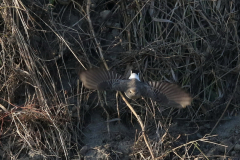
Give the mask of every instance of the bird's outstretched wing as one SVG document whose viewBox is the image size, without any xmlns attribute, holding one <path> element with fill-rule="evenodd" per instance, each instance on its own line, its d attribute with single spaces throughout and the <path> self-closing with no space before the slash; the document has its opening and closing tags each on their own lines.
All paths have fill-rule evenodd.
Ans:
<svg viewBox="0 0 240 160">
<path fill-rule="evenodd" d="M 178 85 L 165 82 L 151 81 L 147 83 L 144 88 L 145 92 L 143 92 L 143 96 L 151 98 L 154 101 L 156 101 L 164 105 L 167 105 L 179 108 L 185 108 L 186 106 L 191 104 L 192 99 L 189 94 L 179 87 Z"/>
<path fill-rule="evenodd" d="M 113 71 L 108 71 L 104 69 L 89 69 L 91 70 L 84 71 L 80 73 L 80 79 L 83 83 L 83 85 L 87 88 L 91 89 L 104 90 L 119 90 L 116 88 L 118 88 L 117 84 L 119 84 L 121 80 L 125 79 L 120 75 L 116 73 Z"/>
</svg>

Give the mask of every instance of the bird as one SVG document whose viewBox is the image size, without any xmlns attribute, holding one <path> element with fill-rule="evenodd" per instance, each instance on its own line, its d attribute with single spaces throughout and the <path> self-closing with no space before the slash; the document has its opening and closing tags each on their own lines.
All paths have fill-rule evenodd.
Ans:
<svg viewBox="0 0 240 160">
<path fill-rule="evenodd" d="M 177 85 L 172 83 L 157 81 L 142 82 L 139 77 L 139 73 L 131 71 L 131 75 L 127 78 L 111 70 L 102 69 L 101 67 L 96 69 L 91 69 L 84 71 L 80 73 L 80 79 L 86 88 L 91 89 L 102 91 L 107 90 L 112 90 L 124 92 L 126 96 L 130 99 L 136 100 L 141 97 L 147 97 L 156 102 L 162 105 L 166 105 L 178 108 L 184 108 L 191 104 L 192 99 L 189 93 L 185 91 Z"/>
</svg>

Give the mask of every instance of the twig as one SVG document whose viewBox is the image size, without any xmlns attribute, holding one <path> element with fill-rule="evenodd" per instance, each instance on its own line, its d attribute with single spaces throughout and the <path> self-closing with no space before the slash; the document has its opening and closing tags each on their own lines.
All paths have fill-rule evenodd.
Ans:
<svg viewBox="0 0 240 160">
<path fill-rule="evenodd" d="M 140 125 L 142 130 L 142 134 L 144 138 L 144 140 L 150 152 L 152 159 L 155 159 L 152 149 L 153 148 L 151 148 L 146 136 L 145 131 L 145 127 L 141 119 L 137 114 L 133 108 L 123 95 L 121 92 L 119 92 L 122 98 L 132 112 L 137 119 Z"/>
<path fill-rule="evenodd" d="M 109 70 L 109 68 L 106 62 L 102 53 L 102 49 L 99 44 L 100 44 L 97 39 L 95 35 L 95 33 L 93 29 L 92 22 L 90 16 L 90 10 L 91 0 L 87 0 L 87 5 L 86 9 L 87 15 L 87 19 L 89 24 L 89 28 L 91 32 L 92 36 L 94 39 L 98 49 L 100 56 L 101 59 L 104 64 L 106 69 Z"/>
<path fill-rule="evenodd" d="M 236 91 L 238 82 L 239 80 L 239 73 L 235 84 L 235 88 L 231 97 L 228 102 L 226 107 L 222 114 L 213 128 L 209 134 L 212 134 L 213 130 L 214 131 L 218 124 L 221 120 L 225 113 L 230 104 L 230 102 L 231 102 L 234 95 Z"/>
</svg>

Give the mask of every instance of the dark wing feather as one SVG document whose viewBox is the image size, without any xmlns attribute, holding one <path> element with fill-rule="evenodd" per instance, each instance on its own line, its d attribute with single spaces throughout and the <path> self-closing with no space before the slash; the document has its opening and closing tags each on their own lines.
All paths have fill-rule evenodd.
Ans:
<svg viewBox="0 0 240 160">
<path fill-rule="evenodd" d="M 168 105 L 179 108 L 185 108 L 186 106 L 191 104 L 192 99 L 188 93 L 187 93 L 177 85 L 165 82 L 157 82 L 151 81 L 147 83 L 149 84 L 147 86 L 146 84 L 145 91 L 146 89 L 145 94 L 146 97 L 150 97 L 153 100 L 165 105 Z"/>
<path fill-rule="evenodd" d="M 108 71 L 104 69 L 92 69 L 85 71 L 81 73 L 80 74 L 80 79 L 83 83 L 83 85 L 87 88 L 91 89 L 104 90 L 112 90 L 116 89 L 116 84 L 120 82 L 118 81 L 125 79 L 120 75 L 118 74 L 113 71 Z"/>
</svg>

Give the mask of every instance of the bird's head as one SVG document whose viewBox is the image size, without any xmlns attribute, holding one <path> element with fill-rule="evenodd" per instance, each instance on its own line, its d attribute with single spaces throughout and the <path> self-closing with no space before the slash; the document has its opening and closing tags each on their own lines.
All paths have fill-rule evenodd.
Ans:
<svg viewBox="0 0 240 160">
<path fill-rule="evenodd" d="M 132 87 L 134 88 L 129 88 L 125 93 L 126 96 L 130 99 L 136 99 L 141 97 L 141 93 L 139 91 L 136 87 Z"/>
</svg>

